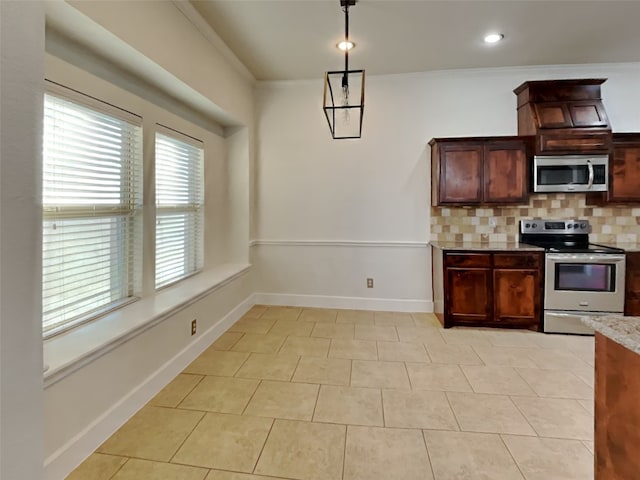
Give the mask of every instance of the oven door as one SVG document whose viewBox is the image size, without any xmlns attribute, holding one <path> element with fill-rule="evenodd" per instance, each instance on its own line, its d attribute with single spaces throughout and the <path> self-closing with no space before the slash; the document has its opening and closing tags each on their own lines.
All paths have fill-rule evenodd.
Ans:
<svg viewBox="0 0 640 480">
<path fill-rule="evenodd" d="M 545 289 L 545 310 L 554 310 L 596 312 L 624 312 L 624 302 L 625 254 L 554 253 L 546 253 Z"/>
<path fill-rule="evenodd" d="M 585 157 L 579 156 L 563 156 L 559 157 L 549 156 L 534 156 L 533 182 L 534 192 L 585 192 L 608 191 L 608 157 L 604 156 Z"/>
</svg>

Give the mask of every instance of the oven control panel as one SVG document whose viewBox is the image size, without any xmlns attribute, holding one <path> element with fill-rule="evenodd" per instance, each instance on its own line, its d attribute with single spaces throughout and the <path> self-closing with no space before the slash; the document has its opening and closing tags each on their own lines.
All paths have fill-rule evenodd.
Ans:
<svg viewBox="0 0 640 480">
<path fill-rule="evenodd" d="M 588 220 L 577 220 L 573 219 L 569 220 L 554 220 L 532 219 L 524 219 L 520 221 L 520 233 L 527 234 L 572 234 L 570 233 L 586 234 L 590 233 L 590 225 Z"/>
</svg>

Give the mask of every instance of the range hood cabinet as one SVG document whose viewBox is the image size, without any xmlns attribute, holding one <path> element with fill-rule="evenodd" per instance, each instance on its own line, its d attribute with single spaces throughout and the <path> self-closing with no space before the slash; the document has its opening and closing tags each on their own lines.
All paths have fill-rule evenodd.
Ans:
<svg viewBox="0 0 640 480">
<path fill-rule="evenodd" d="M 607 79 L 579 79 L 577 80 L 554 80 L 525 82 L 513 91 L 517 95 L 518 135 L 530 135 L 535 137 L 535 154 L 551 155 L 609 153 L 611 145 L 611 127 L 601 97 L 600 86 Z"/>
</svg>

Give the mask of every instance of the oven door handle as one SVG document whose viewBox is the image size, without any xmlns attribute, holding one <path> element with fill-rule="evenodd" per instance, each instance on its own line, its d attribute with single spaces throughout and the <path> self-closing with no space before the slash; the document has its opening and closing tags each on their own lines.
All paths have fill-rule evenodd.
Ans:
<svg viewBox="0 0 640 480">
<path fill-rule="evenodd" d="M 587 163 L 588 171 L 588 183 L 587 188 L 590 189 L 593 187 L 594 177 L 594 169 L 592 164 L 590 160 L 587 160 L 586 163 Z"/>
<path fill-rule="evenodd" d="M 625 254 L 607 254 L 601 255 L 593 254 L 595 255 L 585 254 L 559 254 L 549 253 L 545 255 L 547 260 L 559 262 L 572 262 L 585 263 L 590 262 L 607 263 L 615 263 L 624 262 L 625 258 Z"/>
</svg>

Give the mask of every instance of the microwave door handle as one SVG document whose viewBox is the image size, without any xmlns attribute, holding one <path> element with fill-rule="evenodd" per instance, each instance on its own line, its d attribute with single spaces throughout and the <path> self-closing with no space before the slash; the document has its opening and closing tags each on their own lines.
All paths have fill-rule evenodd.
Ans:
<svg viewBox="0 0 640 480">
<path fill-rule="evenodd" d="M 588 174 L 588 183 L 587 188 L 590 189 L 592 188 L 594 179 L 594 171 L 593 166 L 590 160 L 587 160 Z"/>
</svg>

